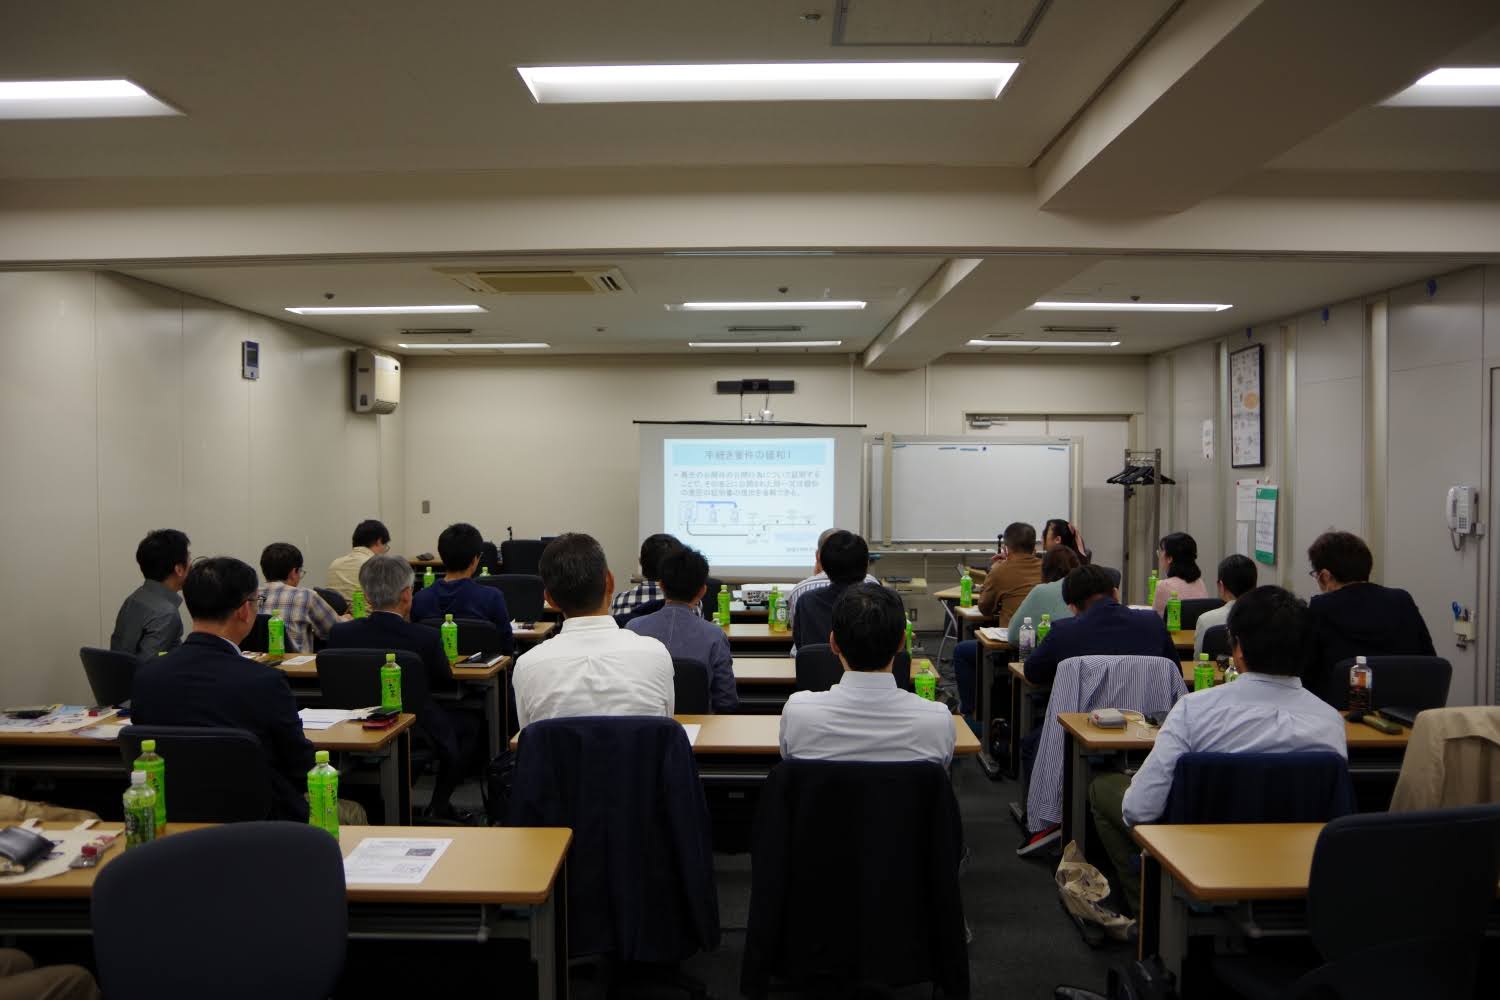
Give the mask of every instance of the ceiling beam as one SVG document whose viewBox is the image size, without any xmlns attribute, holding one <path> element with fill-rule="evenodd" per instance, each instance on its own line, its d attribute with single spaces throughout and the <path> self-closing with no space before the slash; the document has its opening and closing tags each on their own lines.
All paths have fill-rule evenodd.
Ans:
<svg viewBox="0 0 1500 1000">
<path fill-rule="evenodd" d="M 1027 306 L 1096 263 L 1092 257 L 1061 255 L 1014 256 L 947 260 L 915 294 L 863 354 L 863 367 L 873 370 L 906 370 L 918 368 L 966 345 L 967 341 L 993 331 L 993 325 Z"/>
<path fill-rule="evenodd" d="M 1445 0 L 1425 3 L 1397 0 L 1217 0 L 1183 4 L 1036 164 L 1039 205 L 1048 211 L 1132 214 L 1179 212 L 1226 188 L 1317 132 L 1405 87 L 1474 35 L 1500 22 L 1500 5 L 1491 0 Z"/>
</svg>

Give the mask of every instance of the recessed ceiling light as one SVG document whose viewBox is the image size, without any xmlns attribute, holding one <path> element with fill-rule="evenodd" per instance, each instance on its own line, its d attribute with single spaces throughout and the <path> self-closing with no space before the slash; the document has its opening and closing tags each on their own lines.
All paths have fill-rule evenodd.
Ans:
<svg viewBox="0 0 1500 1000">
<path fill-rule="evenodd" d="M 968 346 L 975 347 L 1025 347 L 1030 348 L 1049 347 L 1072 348 L 1117 347 L 1121 341 L 1052 341 L 1030 340 L 1000 340 L 976 339 L 968 341 Z"/>
<path fill-rule="evenodd" d="M 487 349 L 549 349 L 551 344 L 539 342 L 518 342 L 514 343 L 398 343 L 399 348 L 410 350 Z"/>
<path fill-rule="evenodd" d="M 286 307 L 286 311 L 301 315 L 323 315 L 327 316 L 350 315 L 423 314 L 480 313 L 488 311 L 483 307 L 475 304 L 449 304 L 444 305 L 368 306 L 332 306 Z"/>
<path fill-rule="evenodd" d="M 769 348 L 784 349 L 818 347 L 837 347 L 842 345 L 842 340 L 813 340 L 809 341 L 785 341 L 781 342 L 763 341 L 739 342 L 716 341 L 708 342 L 689 342 L 688 346 L 692 348 L 738 348 L 742 349 Z"/>
<path fill-rule="evenodd" d="M 1232 304 L 1208 303 L 1166 303 L 1144 302 L 1038 301 L 1027 308 L 1033 311 L 1117 311 L 1205 313 L 1220 312 L 1232 308 Z"/>
<path fill-rule="evenodd" d="M 760 301 L 700 301 L 667 304 L 666 309 L 670 311 L 851 311 L 866 309 L 867 302 L 860 300 L 820 300 L 804 301 L 782 300 Z"/>
<path fill-rule="evenodd" d="M 1446 67 L 1432 71 L 1411 86 L 1383 102 L 1385 106 L 1406 107 L 1439 106 L 1500 106 L 1500 67 Z"/>
<path fill-rule="evenodd" d="M 173 116 L 182 114 L 127 79 L 0 81 L 0 119 L 48 119 L 159 116 Z"/>
<path fill-rule="evenodd" d="M 812 62 L 673 65 L 539 66 L 516 68 L 537 103 L 679 102 L 843 100 L 992 100 L 998 97 L 1019 64 L 1014 62 Z"/>
</svg>

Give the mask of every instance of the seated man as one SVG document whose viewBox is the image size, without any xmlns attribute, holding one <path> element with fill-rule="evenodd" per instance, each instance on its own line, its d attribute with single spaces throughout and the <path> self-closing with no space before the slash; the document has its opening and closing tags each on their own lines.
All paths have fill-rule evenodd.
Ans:
<svg viewBox="0 0 1500 1000">
<path fill-rule="evenodd" d="M 132 702 L 132 722 L 144 725 L 223 727 L 246 729 L 259 739 L 270 767 L 273 790 L 272 819 L 307 821 L 308 809 L 305 797 L 307 773 L 313 766 L 313 748 L 304 734 L 290 683 L 280 669 L 243 658 L 238 645 L 250 632 L 257 614 L 258 579 L 253 567 L 229 556 L 201 559 L 188 571 L 182 591 L 192 620 L 192 630 L 180 647 L 167 655 L 144 660 L 135 675 Z"/>
<path fill-rule="evenodd" d="M 670 654 L 659 640 L 619 628 L 609 610 L 614 581 L 601 545 L 588 534 L 572 533 L 559 536 L 544 549 L 539 567 L 548 601 L 562 612 L 565 620 L 558 635 L 520 655 L 512 672 L 518 722 L 522 729 L 534 720 L 591 715 L 672 716 L 674 709 L 674 672 Z"/>
<path fill-rule="evenodd" d="M 832 610 L 830 644 L 846 671 L 838 683 L 826 692 L 796 692 L 785 703 L 780 724 L 781 756 L 809 759 L 888 762 L 926 760 L 946 766 L 951 762 L 955 744 L 955 728 L 948 707 L 899 689 L 893 675 L 894 660 L 904 643 L 906 620 L 900 596 L 878 585 L 857 583 L 843 588 Z"/>
<path fill-rule="evenodd" d="M 173 649 L 182 641 L 182 623 L 179 608 L 182 603 L 181 591 L 190 566 L 189 538 L 182 532 L 171 528 L 151 531 L 139 544 L 136 551 L 136 560 L 144 579 L 143 584 L 130 594 L 121 605 L 110 641 L 110 650 L 145 658 Z"/>
<path fill-rule="evenodd" d="M 1347 690 L 1347 677 L 1335 677 L 1334 664 L 1361 655 L 1436 655 L 1431 636 L 1420 612 L 1408 591 L 1370 583 L 1373 556 L 1363 540 L 1352 533 L 1338 531 L 1321 534 L 1308 548 L 1309 561 L 1320 592 L 1308 602 L 1312 621 L 1311 655 L 1303 679 L 1309 690 L 1327 699 Z"/>
<path fill-rule="evenodd" d="M 614 616 L 627 615 L 637 608 L 663 599 L 663 594 L 659 585 L 660 575 L 660 560 L 668 552 L 681 545 L 680 541 L 670 534 L 658 533 L 650 536 L 642 542 L 639 552 L 639 565 L 641 573 L 641 582 L 634 587 L 615 595 L 610 607 L 610 614 Z"/>
<path fill-rule="evenodd" d="M 977 603 L 979 611 L 986 616 L 995 615 L 999 627 L 1009 627 L 1015 613 L 1034 588 L 1043 582 L 1042 560 L 1035 555 L 1036 540 L 1034 526 L 1016 521 L 1006 527 L 1004 534 L 1004 551 L 993 558 Z M 960 713 L 971 718 L 976 709 L 976 680 L 978 649 L 978 640 L 965 640 L 956 644 L 952 662 L 959 699 Z M 1040 621 L 1039 615 L 1032 624 Z"/>
<path fill-rule="evenodd" d="M 1199 616 L 1195 627 L 1194 658 L 1203 651 L 1205 633 L 1212 628 L 1226 624 L 1229 613 L 1236 599 L 1256 587 L 1258 575 L 1257 567 L 1252 560 L 1242 554 L 1233 554 L 1220 561 L 1217 570 L 1217 582 L 1218 596 L 1224 603 L 1221 607 L 1205 612 Z"/>
<path fill-rule="evenodd" d="M 1234 664 L 1241 673 L 1239 681 L 1186 695 L 1172 708 L 1158 733 L 1151 752 L 1133 779 L 1123 774 L 1103 774 L 1090 783 L 1089 796 L 1097 828 L 1119 878 L 1121 900 L 1134 911 L 1140 896 L 1139 874 L 1132 861 L 1139 852 L 1128 831 L 1133 825 L 1154 822 L 1164 817 L 1177 761 L 1183 754 L 1199 752 L 1240 753 L 1331 751 L 1347 756 L 1344 720 L 1338 712 L 1304 688 L 1298 676 L 1309 624 L 1308 608 L 1291 593 L 1274 585 L 1253 589 L 1236 600 L 1229 616 Z"/>
<path fill-rule="evenodd" d="M 272 543 L 263 550 L 260 559 L 261 570 L 266 583 L 259 593 L 259 611 L 265 613 L 280 612 L 284 623 L 285 648 L 289 652 L 311 652 L 314 648 L 314 638 L 327 640 L 330 630 L 341 618 L 315 590 L 299 587 L 304 577 L 302 552 L 291 543 Z"/>
<path fill-rule="evenodd" d="M 514 652 L 515 646 L 509 613 L 503 593 L 499 589 L 478 583 L 472 578 L 479 568 L 484 541 L 478 529 L 466 523 L 456 523 L 446 528 L 439 536 L 438 550 L 444 565 L 444 576 L 430 587 L 425 587 L 413 597 L 410 617 L 421 622 L 451 614 L 455 617 L 489 621 L 501 634 L 505 653 Z"/>
<path fill-rule="evenodd" d="M 328 649 L 355 648 L 413 652 L 420 658 L 426 671 L 428 698 L 419 704 L 403 704 L 403 711 L 416 714 L 417 722 L 433 744 L 440 763 L 428 814 L 435 818 L 467 820 L 467 816 L 451 807 L 451 795 L 463 777 L 464 764 L 474 756 L 480 731 L 479 720 L 470 712 L 449 710 L 430 697 L 431 693 L 454 687 L 452 668 L 446 656 L 438 629 L 408 622 L 413 601 L 414 573 L 410 563 L 399 555 L 381 554 L 366 560 L 359 570 L 359 584 L 365 594 L 370 613 L 366 618 L 343 622 L 333 627 L 328 642 Z"/>
<path fill-rule="evenodd" d="M 1063 580 L 1062 597 L 1072 610 L 1074 617 L 1054 622 L 1048 635 L 1024 662 L 1025 679 L 1036 685 L 1050 685 L 1055 678 L 1058 664 L 1067 658 L 1097 654 L 1160 656 L 1175 661 L 1179 659 L 1172 640 L 1161 617 L 1150 610 L 1136 610 L 1120 605 L 1115 582 L 1102 567 L 1085 565 L 1072 570 Z"/>
<path fill-rule="evenodd" d="M 787 605 L 789 628 L 795 628 L 795 613 L 797 602 L 806 592 L 829 586 L 830 581 L 821 564 L 820 554 L 823 544 L 839 529 L 829 528 L 820 533 L 815 551 L 814 574 L 798 582 L 785 597 Z M 867 573 L 862 582 L 879 585 L 880 581 L 875 577 Z"/>
<path fill-rule="evenodd" d="M 820 545 L 819 562 L 829 581 L 828 586 L 809 590 L 799 597 L 793 628 L 793 648 L 816 643 L 828 643 L 832 625 L 832 610 L 838 599 L 849 587 L 862 582 L 867 575 L 869 556 L 867 544 L 861 536 L 845 530 L 836 530 Z"/>
<path fill-rule="evenodd" d="M 353 591 L 359 588 L 359 571 L 364 562 L 374 555 L 385 553 L 389 549 L 390 533 L 381 521 L 370 519 L 361 522 L 354 530 L 352 538 L 353 550 L 334 560 L 328 570 L 326 587 L 342 595 L 346 601 L 351 600 Z"/>
<path fill-rule="evenodd" d="M 631 632 L 655 638 L 664 643 L 671 657 L 698 660 L 708 667 L 712 711 L 716 713 L 733 713 L 739 705 L 729 643 L 724 629 L 703 618 L 700 610 L 710 566 L 700 551 L 680 545 L 662 557 L 659 567 L 661 587 L 667 603 L 661 610 L 632 620 L 626 626 Z"/>
</svg>

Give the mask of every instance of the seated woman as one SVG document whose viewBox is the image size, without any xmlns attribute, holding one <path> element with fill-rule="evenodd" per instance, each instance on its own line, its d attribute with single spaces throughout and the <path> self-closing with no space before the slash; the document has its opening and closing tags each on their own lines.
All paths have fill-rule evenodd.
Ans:
<svg viewBox="0 0 1500 1000">
<path fill-rule="evenodd" d="M 1048 519 L 1045 525 L 1042 541 L 1044 554 L 1060 546 L 1071 549 L 1078 557 L 1081 564 L 1089 564 L 1092 560 L 1092 554 L 1088 551 L 1080 531 L 1074 524 L 1063 518 Z"/>
<path fill-rule="evenodd" d="M 1174 592 L 1181 601 L 1209 596 L 1197 563 L 1197 547 L 1193 536 L 1183 532 L 1174 532 L 1162 538 L 1157 547 L 1159 577 L 1152 608 L 1164 618 L 1167 603 Z"/>
<path fill-rule="evenodd" d="M 1008 629 L 1008 639 L 1012 649 L 1019 649 L 1019 629 L 1026 618 L 1030 618 L 1034 628 L 1039 625 L 1043 614 L 1048 614 L 1052 622 L 1073 617 L 1072 609 L 1061 597 L 1062 579 L 1081 564 L 1076 552 L 1069 546 L 1059 545 L 1047 551 L 1042 559 L 1042 582 L 1029 592 L 1011 619 Z"/>
</svg>

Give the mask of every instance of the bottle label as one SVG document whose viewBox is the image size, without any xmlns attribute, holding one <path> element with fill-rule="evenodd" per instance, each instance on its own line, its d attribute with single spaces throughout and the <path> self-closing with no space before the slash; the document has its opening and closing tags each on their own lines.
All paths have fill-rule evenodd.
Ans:
<svg viewBox="0 0 1500 1000">
<path fill-rule="evenodd" d="M 381 669 L 381 708 L 385 711 L 400 711 L 402 707 L 401 675 L 399 666 L 392 668 L 388 666 Z"/>
<path fill-rule="evenodd" d="M 155 839 L 156 832 L 155 811 L 153 807 L 143 802 L 133 802 L 125 808 L 124 822 L 127 848 L 147 843 Z"/>
<path fill-rule="evenodd" d="M 458 659 L 459 654 L 458 647 L 457 624 L 445 622 L 441 628 L 443 646 L 445 654 L 450 661 Z"/>
</svg>

